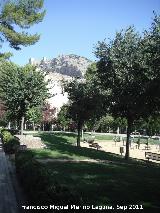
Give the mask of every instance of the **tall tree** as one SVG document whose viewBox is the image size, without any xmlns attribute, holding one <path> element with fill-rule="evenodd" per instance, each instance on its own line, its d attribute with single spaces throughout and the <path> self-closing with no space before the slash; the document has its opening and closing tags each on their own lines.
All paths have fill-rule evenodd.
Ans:
<svg viewBox="0 0 160 213">
<path fill-rule="evenodd" d="M 99 92 L 95 89 L 94 85 L 93 85 L 88 82 L 77 79 L 75 79 L 65 85 L 64 86 L 64 91 L 68 93 L 69 103 L 69 113 L 71 118 L 76 122 L 77 126 L 78 133 L 77 138 L 77 146 L 80 146 L 80 141 L 81 131 L 85 121 L 86 121 L 95 115 L 98 110 L 98 106 L 100 105 L 100 97 Z"/>
<path fill-rule="evenodd" d="M 104 41 L 98 43 L 95 53 L 99 60 L 97 64 L 97 75 L 100 80 L 102 88 L 106 91 L 106 105 L 108 110 L 113 116 L 118 117 L 127 118 L 127 132 L 126 153 L 125 158 L 128 159 L 129 157 L 129 139 L 133 122 L 141 117 L 149 116 L 151 114 L 158 113 L 160 109 L 160 85 L 160 68 L 159 70 L 160 63 L 159 56 L 160 58 L 159 38 L 160 34 L 159 31 L 160 27 L 159 23 L 159 17 L 155 17 L 151 30 L 143 34 L 143 37 L 141 37 L 136 33 L 134 28 L 130 26 L 127 30 L 123 30 L 117 33 L 114 39 L 108 44 Z M 159 67 L 157 68 L 154 63 Z"/>
<path fill-rule="evenodd" d="M 30 65 L 27 65 L 23 67 L 20 67 L 10 62 L 5 62 L 1 64 L 0 70 L 1 74 L 0 79 L 0 98 L 3 100 L 9 111 L 11 111 L 12 116 L 14 116 L 19 120 L 21 120 L 21 135 L 23 132 L 23 128 L 24 118 L 29 107 L 30 108 L 35 107 L 40 105 L 46 100 L 49 95 L 47 87 L 47 83 L 44 79 L 44 76 L 42 72 L 36 70 L 36 68 Z"/>
<path fill-rule="evenodd" d="M 33 25 L 38 23 L 42 21 L 45 14 L 45 11 L 40 12 L 43 7 L 43 0 L 9 0 L 0 5 L 1 8 L 0 13 L 0 42 L 2 43 L 5 41 L 9 42 L 10 47 L 20 51 L 21 47 L 22 46 L 26 46 L 31 45 L 35 43 L 39 40 L 40 36 L 37 34 L 32 35 L 27 32 L 23 31 L 31 27 Z M 8 57 L 12 54 L 6 53 L 0 53 L 0 57 Z"/>
</svg>

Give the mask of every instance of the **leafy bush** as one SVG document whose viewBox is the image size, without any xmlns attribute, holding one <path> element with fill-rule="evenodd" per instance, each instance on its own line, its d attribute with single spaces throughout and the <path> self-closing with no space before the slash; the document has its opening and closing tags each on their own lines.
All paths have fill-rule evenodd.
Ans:
<svg viewBox="0 0 160 213">
<path fill-rule="evenodd" d="M 19 132 L 19 130 L 15 129 L 8 129 L 2 128 L 1 131 L 2 135 L 4 131 L 8 131 L 9 132 L 13 135 L 20 133 Z"/>
<path fill-rule="evenodd" d="M 6 142 L 7 144 L 9 140 L 13 138 L 13 135 L 9 132 L 7 130 L 3 130 L 4 131 L 1 131 L 2 138 L 4 145 Z"/>
<path fill-rule="evenodd" d="M 14 138 L 11 138 L 7 141 L 9 142 L 4 143 L 4 149 L 7 154 L 13 154 L 17 152 L 18 150 L 18 146 L 19 148 L 20 143 L 17 139 L 13 137 Z"/>
<path fill-rule="evenodd" d="M 26 193 L 28 196 L 30 203 L 30 205 L 49 205 L 54 203 L 54 205 L 62 205 L 75 204 L 80 205 L 81 201 L 78 195 L 72 192 L 66 187 L 61 185 L 54 179 L 54 175 L 53 171 L 47 168 L 43 165 L 37 162 L 33 157 L 31 152 L 30 151 L 26 151 L 24 152 L 18 152 L 16 155 L 16 168 L 18 176 Z"/>
</svg>

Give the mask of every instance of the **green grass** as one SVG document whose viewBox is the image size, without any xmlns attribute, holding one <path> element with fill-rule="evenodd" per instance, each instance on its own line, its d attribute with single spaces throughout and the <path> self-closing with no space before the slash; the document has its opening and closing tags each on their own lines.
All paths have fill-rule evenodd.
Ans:
<svg viewBox="0 0 160 213">
<path fill-rule="evenodd" d="M 160 141 L 156 139 L 150 138 L 148 139 L 148 143 L 152 145 L 156 144 L 160 144 Z M 146 144 L 147 142 L 147 138 L 144 137 L 140 137 L 140 143 L 142 144 Z M 138 137 L 134 137 L 134 139 L 133 139 L 135 143 L 138 141 Z M 124 138 L 125 141 L 126 139 L 126 137 L 122 137 Z"/>
<path fill-rule="evenodd" d="M 114 205 L 119 204 L 123 205 L 128 204 L 143 204 L 147 203 L 151 207 L 156 206 L 160 208 L 159 201 L 160 191 L 160 187 L 159 182 L 160 172 L 159 168 L 155 167 L 151 167 L 146 165 L 124 164 L 120 164 L 115 162 L 112 164 L 108 164 L 80 163 L 53 163 L 53 162 L 46 165 L 49 168 L 53 170 L 55 180 L 59 181 L 63 185 L 68 187 L 74 191 L 78 191 L 80 195 L 83 199 L 84 203 L 90 205 L 103 205 L 112 204 Z"/>
<path fill-rule="evenodd" d="M 42 141 L 46 144 L 48 148 L 46 149 L 42 149 L 32 150 L 32 152 L 35 156 L 37 158 L 51 158 L 79 160 L 85 159 L 89 159 L 108 160 L 113 160 L 117 161 L 121 160 L 124 161 L 124 159 L 120 156 L 116 154 L 111 153 L 107 153 L 103 151 L 98 151 L 94 149 L 91 149 L 83 147 L 77 147 L 76 144 L 76 136 L 75 134 L 61 133 L 40 133 L 42 134 L 37 134 L 35 135 L 41 137 Z"/>
<path fill-rule="evenodd" d="M 119 205 L 132 204 L 141 204 L 145 207 L 145 212 L 150 212 L 149 207 L 160 213 L 160 205 L 159 201 L 160 193 L 160 186 L 159 182 L 160 174 L 160 166 L 155 163 L 131 160 L 126 162 L 121 156 L 103 151 L 85 148 L 79 148 L 73 145 L 76 143 L 76 134 L 69 134 L 59 133 L 53 134 L 43 133 L 39 135 L 48 147 L 48 149 L 40 150 L 32 150 L 28 151 L 29 156 L 31 154 L 36 158 L 47 159 L 45 158 L 62 159 L 86 159 L 109 160 L 108 163 L 74 162 L 50 162 L 44 163 L 44 166 L 53 172 L 53 178 L 62 185 L 68 187 L 72 191 L 78 192 L 82 199 L 84 205 L 105 205 L 110 204 L 114 205 L 121 204 Z"/>
<path fill-rule="evenodd" d="M 93 136 L 95 136 L 95 139 L 98 140 L 113 140 L 113 137 L 115 136 L 111 135 L 100 135 L 95 133 L 95 135 L 93 132 Z M 90 138 L 91 136 L 89 133 L 85 133 L 84 136 L 84 138 L 88 138 L 86 137 Z"/>
</svg>

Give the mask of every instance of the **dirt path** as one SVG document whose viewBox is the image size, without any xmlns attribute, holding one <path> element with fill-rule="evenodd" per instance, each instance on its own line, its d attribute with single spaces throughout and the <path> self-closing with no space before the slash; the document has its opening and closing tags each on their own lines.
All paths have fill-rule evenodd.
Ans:
<svg viewBox="0 0 160 213">
<path fill-rule="evenodd" d="M 132 144 L 130 150 L 130 157 L 133 158 L 144 160 L 146 160 L 145 157 L 145 152 L 149 151 L 151 152 L 160 154 L 160 151 L 158 146 L 156 145 L 149 145 L 150 147 L 150 149 L 148 150 L 145 149 L 146 144 L 141 144 L 139 150 L 136 146 L 136 144 Z M 115 143 L 115 142 L 111 140 L 109 141 L 99 140 L 101 141 L 94 141 L 97 142 L 102 148 L 100 149 L 106 152 L 109 152 L 117 154 L 121 155 L 120 154 L 120 147 L 123 147 L 124 149 L 124 153 L 122 154 L 124 157 L 125 153 L 125 145 L 123 145 L 123 142 L 119 142 Z M 89 144 L 87 143 L 83 143 L 82 141 L 81 145 L 82 147 L 86 147 L 89 148 Z M 160 161 L 154 161 L 152 162 L 160 163 Z"/>
</svg>

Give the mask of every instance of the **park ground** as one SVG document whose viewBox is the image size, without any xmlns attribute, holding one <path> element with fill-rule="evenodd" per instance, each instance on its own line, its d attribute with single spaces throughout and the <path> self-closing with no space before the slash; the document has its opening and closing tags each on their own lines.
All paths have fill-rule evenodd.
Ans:
<svg viewBox="0 0 160 213">
<path fill-rule="evenodd" d="M 156 163 L 147 161 L 140 157 L 142 160 L 132 158 L 128 161 L 124 160 L 124 156 L 118 155 L 120 143 L 115 144 L 111 139 L 111 137 L 106 136 L 105 138 L 100 136 L 95 138 L 102 147 L 102 149 L 97 151 L 96 149 L 89 148 L 87 144 L 81 141 L 82 147 L 76 147 L 76 134 L 54 133 L 40 133 L 35 135 L 41 137 L 42 142 L 48 147 L 45 149 L 31 149 L 26 152 L 25 155 L 31 156 L 40 164 L 44 167 L 52 171 L 52 176 L 55 181 L 68 188 L 79 195 L 84 205 L 114 205 L 112 206 L 121 205 L 142 205 L 144 209 L 144 212 L 150 212 L 151 208 L 156 212 L 160 212 L 160 205 L 159 201 L 160 193 L 160 186 L 159 182 L 160 174 L 160 165 Z M 131 153 L 144 153 L 143 144 L 138 151 L 137 148 L 131 149 Z M 118 153 L 112 153 L 113 150 Z M 140 209 L 136 212 L 141 212 Z"/>
</svg>

